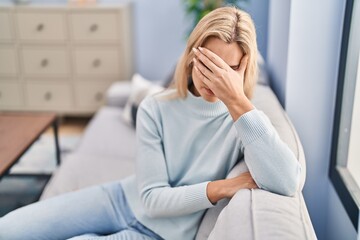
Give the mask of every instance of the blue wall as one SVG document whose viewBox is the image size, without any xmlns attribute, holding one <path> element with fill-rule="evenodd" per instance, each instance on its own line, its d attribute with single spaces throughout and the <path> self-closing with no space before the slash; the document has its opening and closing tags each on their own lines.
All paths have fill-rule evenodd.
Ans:
<svg viewBox="0 0 360 240">
<path fill-rule="evenodd" d="M 241 7 L 250 14 L 254 21 L 255 27 L 256 27 L 258 48 L 266 61 L 267 57 L 267 53 L 268 31 L 268 24 L 269 4 L 269 0 L 251 0 L 244 3 L 241 3 Z"/>
<path fill-rule="evenodd" d="M 269 33 L 268 40 L 268 51 L 267 60 L 269 72 L 271 80 L 271 86 L 277 94 L 277 96 L 283 106 L 285 101 L 285 97 L 287 66 L 288 44 L 289 29 L 290 9 L 291 1 L 287 0 L 278 0 L 276 1 L 271 1 L 269 8 L 269 12 L 272 14 L 269 14 L 268 29 Z"/>
<path fill-rule="evenodd" d="M 157 80 L 166 78 L 176 63 L 186 45 L 185 38 L 188 28 L 191 24 L 191 19 L 185 13 L 182 0 L 151 0 L 131 0 L 134 4 L 134 25 L 135 71 L 141 74 L 145 77 L 151 80 Z M 258 44 L 260 51 L 266 59 L 267 47 L 267 34 L 268 8 L 269 0 L 257 1 L 253 0 L 243 5 L 243 8 L 251 14 L 257 28 L 258 40 Z"/>
<path fill-rule="evenodd" d="M 304 0 L 300 1 L 291 1 L 289 19 L 283 19 L 286 23 L 279 21 L 270 22 L 270 24 L 280 24 L 280 26 L 269 26 L 268 60 L 273 72 L 284 73 L 272 76 L 280 79 L 272 79 L 281 86 L 274 89 L 278 95 L 284 98 L 285 107 L 297 130 L 304 146 L 307 163 L 307 178 L 304 190 L 304 195 L 316 233 L 319 239 L 329 240 L 336 239 L 356 239 L 357 234 L 330 182 L 328 175 L 334 109 L 343 18 L 344 14 L 345 0 Z M 277 18 L 277 14 L 283 10 L 277 0 L 271 0 L 269 13 L 270 19 Z M 270 31 L 277 27 L 288 27 L 288 31 Z M 286 50 L 282 47 L 278 41 L 289 43 Z M 281 56 L 275 56 L 279 50 Z M 279 61 L 286 64 L 281 64 L 273 61 Z M 288 14 L 282 13 L 283 17 Z"/>
<path fill-rule="evenodd" d="M 134 23 L 135 55 L 135 71 L 141 74 L 145 77 L 151 80 L 160 80 L 165 78 L 173 69 L 185 46 L 185 38 L 189 23 L 186 18 L 184 11 L 183 5 L 181 0 L 172 1 L 166 0 L 133 0 L 134 6 Z"/>
</svg>

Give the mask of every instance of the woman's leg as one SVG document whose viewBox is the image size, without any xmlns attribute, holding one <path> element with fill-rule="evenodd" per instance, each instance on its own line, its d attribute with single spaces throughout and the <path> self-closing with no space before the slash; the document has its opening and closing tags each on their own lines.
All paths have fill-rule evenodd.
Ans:
<svg viewBox="0 0 360 240">
<path fill-rule="evenodd" d="M 12 240 L 25 239 L 47 240 L 56 239 L 65 239 L 80 235 L 87 233 L 93 233 L 105 235 L 120 231 L 127 226 L 126 215 L 131 214 L 131 210 L 121 202 L 125 199 L 120 182 L 113 182 L 106 184 L 87 188 L 55 197 L 20 208 L 0 218 L 0 239 Z"/>
</svg>

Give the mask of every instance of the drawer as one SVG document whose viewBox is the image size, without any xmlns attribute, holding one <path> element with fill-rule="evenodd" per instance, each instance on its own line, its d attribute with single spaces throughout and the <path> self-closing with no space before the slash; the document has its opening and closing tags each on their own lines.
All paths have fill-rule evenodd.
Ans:
<svg viewBox="0 0 360 240">
<path fill-rule="evenodd" d="M 76 49 L 74 52 L 75 70 L 75 74 L 80 77 L 82 76 L 87 78 L 92 77 L 106 76 L 111 77 L 121 77 L 120 74 L 122 72 L 122 68 L 123 64 L 122 64 L 119 56 L 120 54 L 118 48 L 98 49 L 92 49 Z"/>
<path fill-rule="evenodd" d="M 26 90 L 27 102 L 30 107 L 39 107 L 52 110 L 55 108 L 70 107 L 72 104 L 72 98 L 71 87 L 69 84 L 57 83 L 32 83 L 26 85 Z"/>
<path fill-rule="evenodd" d="M 10 46 L 4 46 L 4 45 L 0 47 L 0 75 L 3 76 L 16 76 L 17 74 L 17 60 L 15 47 L 14 49 L 13 46 L 9 45 Z"/>
<path fill-rule="evenodd" d="M 75 84 L 76 105 L 79 107 L 91 108 L 89 109 L 95 110 L 99 108 L 100 106 L 104 104 L 105 100 L 105 95 L 106 91 L 111 84 L 111 82 L 107 82 L 109 83 L 89 83 L 83 84 L 85 83 L 79 83 Z"/>
<path fill-rule="evenodd" d="M 21 106 L 23 103 L 23 97 L 20 84 L 14 83 L 8 83 L 0 82 L 0 105 L 3 109 L 3 107 L 8 107 Z"/>
<path fill-rule="evenodd" d="M 71 18 L 72 38 L 76 41 L 101 40 L 119 40 L 119 32 L 122 32 L 122 30 L 118 20 L 118 13 L 112 12 L 91 13 L 87 12 L 76 12 L 71 14 Z"/>
<path fill-rule="evenodd" d="M 12 30 L 13 28 L 11 22 L 10 14 L 9 13 L 4 11 L 0 11 L 0 41 L 11 41 L 13 38 L 13 34 Z"/>
<path fill-rule="evenodd" d="M 33 76 L 66 77 L 69 75 L 69 56 L 66 47 L 61 47 L 37 48 L 34 47 L 30 48 L 21 48 L 21 55 L 24 75 L 29 77 Z"/>
<path fill-rule="evenodd" d="M 55 12 L 46 13 L 43 11 L 25 11 L 23 12 L 18 12 L 16 16 L 20 40 L 31 40 L 64 41 L 66 38 L 66 26 L 65 17 L 63 13 Z"/>
</svg>

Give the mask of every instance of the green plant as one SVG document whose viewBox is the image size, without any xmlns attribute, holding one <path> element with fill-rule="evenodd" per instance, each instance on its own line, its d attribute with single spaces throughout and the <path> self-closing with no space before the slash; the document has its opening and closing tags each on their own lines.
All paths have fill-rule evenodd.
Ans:
<svg viewBox="0 0 360 240">
<path fill-rule="evenodd" d="M 235 6 L 239 8 L 241 8 L 240 3 L 242 2 L 246 2 L 249 0 L 183 0 L 184 6 L 185 4 L 185 9 L 187 14 L 193 17 L 193 23 L 191 29 L 190 28 L 189 33 L 191 32 L 201 18 L 211 11 L 219 7 L 229 5 Z"/>
</svg>

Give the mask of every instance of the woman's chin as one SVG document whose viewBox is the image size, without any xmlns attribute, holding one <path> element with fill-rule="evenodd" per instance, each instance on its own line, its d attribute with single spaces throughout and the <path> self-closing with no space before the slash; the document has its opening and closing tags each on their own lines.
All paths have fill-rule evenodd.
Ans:
<svg viewBox="0 0 360 240">
<path fill-rule="evenodd" d="M 203 98 L 205 101 L 213 103 L 218 101 L 219 99 L 216 97 L 203 97 Z"/>
<path fill-rule="evenodd" d="M 201 95 L 203 99 L 209 102 L 214 102 L 218 101 L 218 99 L 211 90 L 204 88 L 202 88 Z"/>
<path fill-rule="evenodd" d="M 219 100 L 216 96 L 212 94 L 213 95 L 209 94 L 203 93 L 201 95 L 204 100 L 208 102 L 215 102 Z"/>
</svg>

